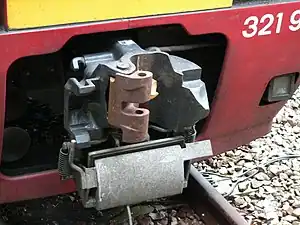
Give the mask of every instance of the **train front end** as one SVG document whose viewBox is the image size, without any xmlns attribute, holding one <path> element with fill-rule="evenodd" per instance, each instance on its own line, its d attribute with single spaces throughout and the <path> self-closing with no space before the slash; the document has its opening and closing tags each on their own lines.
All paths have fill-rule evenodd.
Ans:
<svg viewBox="0 0 300 225">
<path fill-rule="evenodd" d="M 227 0 L 199 1 L 193 0 L 173 2 L 169 0 L 162 2 L 155 1 L 105 2 L 94 0 L 84 2 L 65 0 L 46 1 L 36 0 L 9 0 L 1 2 L 3 9 L 0 13 L 0 86 L 0 134 L 3 138 L 0 142 L 0 203 L 50 196 L 77 190 L 85 207 L 102 210 L 139 203 L 147 200 L 179 194 L 187 187 L 192 161 L 211 157 L 247 143 L 268 133 L 273 118 L 298 87 L 300 66 L 298 54 L 300 50 L 300 1 L 235 1 Z"/>
</svg>

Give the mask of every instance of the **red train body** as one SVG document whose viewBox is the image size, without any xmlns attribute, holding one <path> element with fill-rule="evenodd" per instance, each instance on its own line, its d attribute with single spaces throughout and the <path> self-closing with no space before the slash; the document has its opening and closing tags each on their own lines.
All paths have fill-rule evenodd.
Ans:
<svg viewBox="0 0 300 225">
<path fill-rule="evenodd" d="M 216 85 L 210 107 L 210 112 L 198 132 L 197 140 L 211 140 L 214 155 L 236 148 L 268 133 L 271 126 L 272 120 L 285 103 L 285 100 L 266 104 L 261 103 L 264 94 L 268 85 L 273 78 L 285 74 L 297 74 L 300 69 L 299 57 L 300 47 L 299 43 L 300 37 L 300 31 L 296 22 L 300 19 L 300 2 L 296 1 L 277 4 L 270 4 L 254 5 L 249 7 L 243 6 L 226 9 L 160 16 L 146 17 L 105 22 L 72 25 L 20 31 L 0 31 L 0 38 L 0 129 L 0 136 L 3 136 L 5 124 L 6 89 L 7 77 L 12 64 L 17 60 L 24 57 L 42 55 L 57 52 L 74 36 L 107 32 L 133 30 L 147 27 L 166 26 L 177 26 L 182 28 L 189 36 L 214 35 L 221 38 L 224 45 L 224 59 L 220 67 L 221 71 L 215 81 Z M 0 204 L 9 202 L 55 195 L 75 191 L 75 185 L 73 180 L 62 181 L 56 169 L 52 169 L 31 173 L 25 173 L 21 175 L 11 176 L 5 173 L 0 172 Z M 3 143 L 1 139 L 0 144 L 0 154 Z M 39 154 L 43 154 L 42 147 Z M 296 80 L 296 88 L 299 80 Z M 205 74 L 205 67 L 202 68 Z"/>
</svg>

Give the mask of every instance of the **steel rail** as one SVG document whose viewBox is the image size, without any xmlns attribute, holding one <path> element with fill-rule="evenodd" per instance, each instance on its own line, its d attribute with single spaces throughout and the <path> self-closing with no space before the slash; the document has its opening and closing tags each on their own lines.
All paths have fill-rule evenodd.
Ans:
<svg viewBox="0 0 300 225">
<path fill-rule="evenodd" d="M 182 195 L 187 199 L 189 205 L 195 212 L 206 224 L 211 225 L 249 225 L 248 223 L 226 199 L 208 182 L 196 168 L 192 166 L 190 173 L 190 177 L 188 186 Z"/>
</svg>

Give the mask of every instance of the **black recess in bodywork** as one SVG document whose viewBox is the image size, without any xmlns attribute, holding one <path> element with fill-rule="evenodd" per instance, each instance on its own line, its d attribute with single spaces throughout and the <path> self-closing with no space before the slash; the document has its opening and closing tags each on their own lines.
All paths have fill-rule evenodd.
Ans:
<svg viewBox="0 0 300 225">
<path fill-rule="evenodd" d="M 57 168 L 57 161 L 59 150 L 63 141 L 69 140 L 63 126 L 63 95 L 64 85 L 67 80 L 72 77 L 82 80 L 82 72 L 74 72 L 70 70 L 70 62 L 74 57 L 99 52 L 106 52 L 110 51 L 112 44 L 117 40 L 131 39 L 144 49 L 146 49 L 152 46 L 156 46 L 164 52 L 181 57 L 195 63 L 203 68 L 201 79 L 205 84 L 208 96 L 209 104 L 211 105 L 215 97 L 216 90 L 221 72 L 227 44 L 226 36 L 219 34 L 191 35 L 186 32 L 184 28 L 179 25 L 167 25 L 109 32 L 79 35 L 72 37 L 60 50 L 55 53 L 23 57 L 13 62 L 8 71 L 7 76 L 7 84 L 6 89 L 8 92 L 12 88 L 10 83 L 16 81 L 17 87 L 21 95 L 24 91 L 29 100 L 26 109 L 26 113 L 20 119 L 12 121 L 6 111 L 5 127 L 16 126 L 28 130 L 32 141 L 28 154 L 20 160 L 12 163 L 1 163 L 0 168 L 1 173 L 10 176 L 33 173 Z M 156 131 L 158 125 L 149 127 L 150 136 L 155 139 L 170 137 L 163 128 Z M 198 134 L 200 134 L 206 119 L 202 119 L 197 124 L 196 129 Z M 14 104 L 15 99 L 6 95 L 6 110 L 12 104 Z M 20 113 L 19 108 L 23 109 L 23 104 L 18 104 L 17 110 L 11 107 L 12 113 Z M 75 108 L 79 106 L 82 102 L 80 98 L 76 97 L 79 101 L 75 104 Z M 100 148 L 110 148 L 106 144 Z M 94 96 L 98 95 L 95 91 Z M 30 131 L 34 128 L 34 132 Z"/>
</svg>

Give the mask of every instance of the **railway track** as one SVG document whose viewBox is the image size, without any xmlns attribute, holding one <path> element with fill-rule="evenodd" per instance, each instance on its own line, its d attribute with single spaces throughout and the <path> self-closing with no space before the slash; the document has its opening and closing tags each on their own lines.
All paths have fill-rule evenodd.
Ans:
<svg viewBox="0 0 300 225">
<path fill-rule="evenodd" d="M 188 187 L 182 195 L 187 199 L 189 204 L 194 211 L 198 214 L 205 224 L 212 225 L 248 225 L 247 221 L 238 213 L 234 207 L 229 204 L 221 194 L 217 192 L 207 180 L 193 167 L 191 169 L 191 176 Z"/>
<path fill-rule="evenodd" d="M 118 224 L 118 222 L 113 222 L 107 218 L 112 217 L 113 213 L 109 210 L 100 214 L 94 211 L 81 208 L 80 202 L 67 200 L 63 197 L 56 197 L 54 198 L 49 198 L 5 205 L 1 206 L 0 211 L 0 215 L 6 220 L 5 225 L 23 225 L 27 224 L 34 225 L 36 224 L 45 225 L 51 224 L 56 225 L 65 225 L 74 224 L 78 225 L 105 224 Z M 197 224 L 215 225 L 248 225 L 247 221 L 237 212 L 235 208 L 228 203 L 221 194 L 217 192 L 207 180 L 201 174 L 196 168 L 192 167 L 188 186 L 182 195 L 176 196 L 172 199 L 185 204 L 189 206 L 197 216 L 197 220 L 202 222 Z M 166 224 L 195 224 L 192 222 L 184 222 L 179 218 L 178 223 L 167 220 Z M 135 220 L 132 224 L 141 224 Z M 130 224 L 127 219 L 124 224 Z M 162 224 L 158 222 L 154 222 L 154 224 Z M 144 217 L 149 217 L 149 215 L 144 215 Z"/>
</svg>

